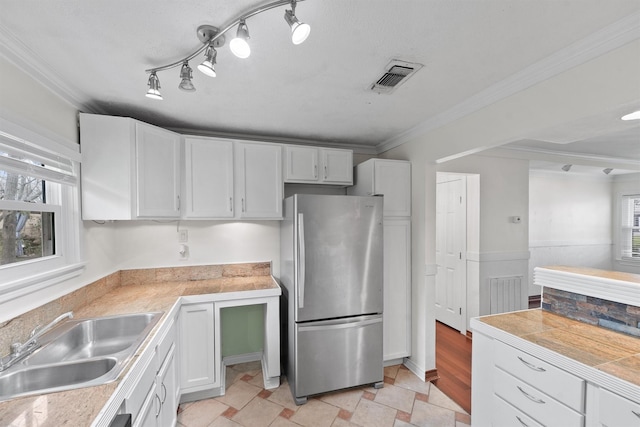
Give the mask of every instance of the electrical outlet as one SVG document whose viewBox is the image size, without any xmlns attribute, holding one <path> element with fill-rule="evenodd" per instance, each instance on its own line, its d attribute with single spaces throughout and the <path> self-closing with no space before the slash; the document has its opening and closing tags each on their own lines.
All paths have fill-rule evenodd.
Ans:
<svg viewBox="0 0 640 427">
<path fill-rule="evenodd" d="M 178 242 L 181 243 L 187 243 L 188 241 L 188 230 L 186 229 L 182 230 L 179 230 Z"/>
</svg>

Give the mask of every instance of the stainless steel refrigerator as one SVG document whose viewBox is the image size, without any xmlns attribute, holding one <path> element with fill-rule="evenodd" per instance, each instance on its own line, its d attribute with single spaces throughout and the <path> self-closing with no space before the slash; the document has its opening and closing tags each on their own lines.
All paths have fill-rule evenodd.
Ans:
<svg viewBox="0 0 640 427">
<path fill-rule="evenodd" d="M 296 194 L 284 200 L 284 219 L 281 225 L 281 263 L 280 280 L 283 285 L 282 332 L 284 368 L 295 402 L 299 405 L 306 402 L 307 396 L 339 389 L 366 384 L 383 387 L 383 250 L 382 197 Z"/>
</svg>

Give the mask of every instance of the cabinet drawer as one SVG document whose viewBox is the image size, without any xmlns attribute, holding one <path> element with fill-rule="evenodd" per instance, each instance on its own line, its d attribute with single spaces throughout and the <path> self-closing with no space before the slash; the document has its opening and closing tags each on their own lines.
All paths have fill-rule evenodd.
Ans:
<svg viewBox="0 0 640 427">
<path fill-rule="evenodd" d="M 498 396 L 494 394 L 493 397 L 492 420 L 492 425 L 495 427 L 511 426 L 520 427 L 545 427 L 540 424 L 516 408 L 514 407 Z"/>
<path fill-rule="evenodd" d="M 584 415 L 575 411 L 559 402 L 548 395 L 508 374 L 500 368 L 494 367 L 494 393 L 538 422 L 544 425 L 553 425 L 569 427 L 581 427 L 584 423 Z"/>
<path fill-rule="evenodd" d="M 158 368 L 162 365 L 172 345 L 176 339 L 176 331 L 175 322 L 172 318 L 168 327 L 163 335 L 160 339 L 159 343 L 157 347 L 157 364 Z"/>
<path fill-rule="evenodd" d="M 606 427 L 627 426 L 640 426 L 640 404 L 636 403 L 604 389 L 599 389 L 599 423 Z"/>
<path fill-rule="evenodd" d="M 503 370 L 579 412 L 584 412 L 585 388 L 585 381 L 567 372 L 506 344 L 496 340 L 495 344 L 494 363 Z"/>
</svg>

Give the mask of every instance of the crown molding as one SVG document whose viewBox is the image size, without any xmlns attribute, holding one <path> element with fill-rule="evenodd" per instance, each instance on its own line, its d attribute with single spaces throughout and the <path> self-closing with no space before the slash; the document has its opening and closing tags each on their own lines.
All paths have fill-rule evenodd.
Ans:
<svg viewBox="0 0 640 427">
<path fill-rule="evenodd" d="M 256 134 L 251 134 L 228 132 L 208 131 L 200 129 L 173 127 L 167 127 L 167 129 L 186 136 L 196 136 L 217 137 L 244 140 L 258 140 L 262 142 L 277 143 L 291 145 L 301 145 L 317 147 L 343 149 L 349 149 L 353 150 L 355 154 L 376 155 L 377 151 L 374 146 L 346 143 L 340 143 L 327 141 L 298 138 L 260 135 Z"/>
<path fill-rule="evenodd" d="M 5 58 L 23 72 L 73 107 L 80 111 L 103 112 L 92 103 L 80 92 L 76 89 L 70 86 L 57 74 L 49 67 L 40 60 L 34 52 L 17 37 L 7 29 L 0 25 L 0 56 Z"/>
<path fill-rule="evenodd" d="M 640 12 L 636 12 L 556 52 L 545 58 L 468 98 L 464 101 L 408 130 L 377 145 L 378 154 L 384 152 L 408 142 L 420 135 L 424 134 L 466 116 L 575 67 L 578 66 L 640 38 Z"/>
<path fill-rule="evenodd" d="M 605 163 L 611 167 L 615 166 L 621 168 L 640 171 L 640 161 L 626 158 L 620 158 L 590 154 L 566 152 L 529 147 L 507 146 L 502 146 L 493 149 L 486 155 L 498 155 L 502 154 L 506 157 L 512 157 L 526 159 L 531 159 L 531 154 L 557 157 L 561 157 L 565 160 L 570 159 L 576 161 L 576 165 L 580 162 L 593 163 Z M 510 151 L 514 155 L 508 155 Z"/>
</svg>

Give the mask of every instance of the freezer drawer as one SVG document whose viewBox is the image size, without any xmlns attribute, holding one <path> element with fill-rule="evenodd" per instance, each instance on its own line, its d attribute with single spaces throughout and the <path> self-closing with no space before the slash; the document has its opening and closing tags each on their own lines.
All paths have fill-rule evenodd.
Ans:
<svg viewBox="0 0 640 427">
<path fill-rule="evenodd" d="M 382 315 L 370 315 L 345 319 L 295 324 L 294 375 L 291 386 L 294 397 L 298 399 L 315 394 L 365 384 L 383 382 L 383 351 L 382 344 L 383 330 Z"/>
</svg>

